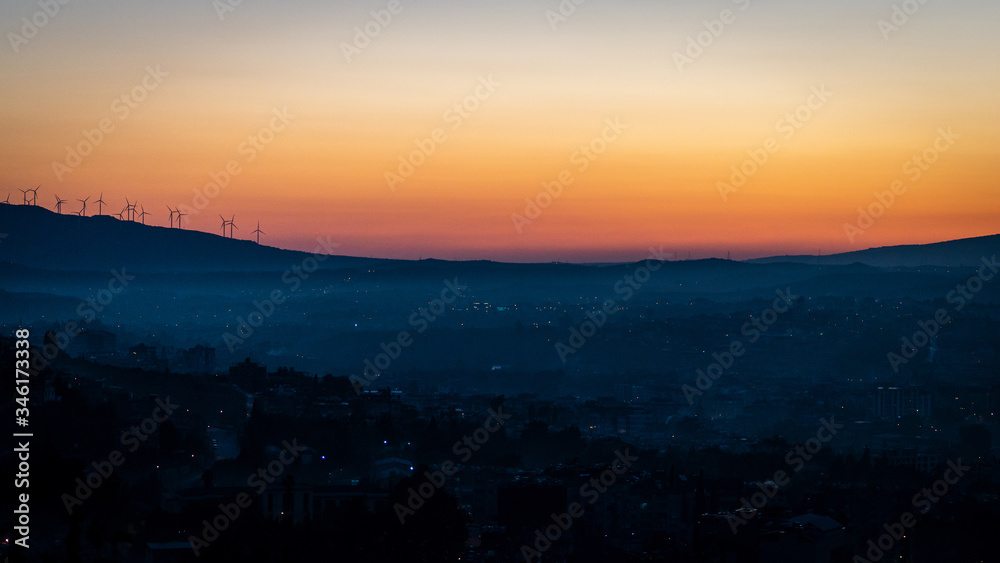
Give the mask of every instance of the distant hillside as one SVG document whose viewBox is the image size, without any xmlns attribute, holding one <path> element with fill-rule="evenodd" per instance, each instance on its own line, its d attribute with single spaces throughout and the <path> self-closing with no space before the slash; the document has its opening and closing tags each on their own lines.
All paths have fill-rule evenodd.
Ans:
<svg viewBox="0 0 1000 563">
<path fill-rule="evenodd" d="M 913 267 L 926 266 L 949 267 L 968 267 L 978 265 L 983 257 L 990 257 L 1000 252 L 1000 234 L 920 245 L 906 245 L 875 248 L 825 256 L 798 255 L 794 256 L 778 256 L 749 260 L 749 262 L 764 263 L 791 262 L 818 265 L 843 265 L 857 263 L 878 267 Z"/>
<path fill-rule="evenodd" d="M 58 214 L 41 207 L 17 205 L 0 205 L 0 233 L 7 233 L 8 237 L 0 242 L 0 262 L 11 262 L 43 269 L 105 271 L 126 265 L 133 271 L 157 273 L 203 271 L 282 271 L 306 258 L 308 253 L 281 249 L 193 230 L 173 229 L 120 220 L 109 216 L 84 217 Z M 364 258 L 336 257 L 321 264 L 325 269 L 358 267 L 378 260 Z"/>
<path fill-rule="evenodd" d="M 0 233 L 8 234 L 0 243 L 0 263 L 16 264 L 39 270 L 105 271 L 126 266 L 133 272 L 152 273 L 239 272 L 283 271 L 307 258 L 308 253 L 281 249 L 198 231 L 144 225 L 107 216 L 89 217 L 57 214 L 43 207 L 0 204 Z M 983 256 L 992 256 L 1000 250 L 1000 234 L 932 244 L 885 247 L 827 256 L 779 256 L 739 262 L 720 260 L 676 261 L 667 268 L 672 283 L 685 284 L 671 290 L 702 292 L 732 291 L 736 287 L 762 287 L 790 279 L 804 279 L 822 273 L 822 267 L 856 265 L 881 268 L 926 266 L 943 267 L 975 266 Z M 320 264 L 323 270 L 370 270 L 374 273 L 410 279 L 462 273 L 467 276 L 537 282 L 572 285 L 589 276 L 591 281 L 612 280 L 626 272 L 627 265 L 517 264 L 486 261 L 395 260 L 334 256 Z"/>
</svg>

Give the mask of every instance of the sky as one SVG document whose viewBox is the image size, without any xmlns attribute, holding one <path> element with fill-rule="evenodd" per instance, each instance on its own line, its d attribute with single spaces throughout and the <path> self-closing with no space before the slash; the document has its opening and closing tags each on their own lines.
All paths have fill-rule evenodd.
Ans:
<svg viewBox="0 0 1000 563">
<path fill-rule="evenodd" d="M 235 218 L 235 237 L 250 238 L 259 221 L 262 244 L 311 251 L 318 236 L 339 242 L 342 254 L 373 257 L 595 262 L 642 259 L 655 247 L 684 258 L 830 253 L 896 244 L 925 243 L 998 233 L 1000 210 L 996 179 L 1000 170 L 1000 4 L 992 0 L 948 1 L 674 0 L 452 1 L 388 0 L 352 2 L 234 0 L 128 1 L 17 0 L 0 3 L 0 196 L 21 203 L 21 190 L 39 185 L 38 204 L 54 209 L 58 194 L 64 213 L 80 211 L 79 199 L 104 197 L 103 214 L 118 213 L 128 198 L 147 210 L 146 224 L 169 226 L 168 207 L 184 211 L 183 228 L 221 233 L 219 214 Z"/>
</svg>

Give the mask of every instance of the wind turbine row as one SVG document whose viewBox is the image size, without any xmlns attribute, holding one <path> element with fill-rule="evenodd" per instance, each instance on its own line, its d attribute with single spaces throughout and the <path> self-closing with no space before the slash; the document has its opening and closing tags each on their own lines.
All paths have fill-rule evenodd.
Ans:
<svg viewBox="0 0 1000 563">
<path fill-rule="evenodd" d="M 152 214 L 145 211 L 144 206 L 125 198 L 125 205 L 120 212 L 109 215 L 124 221 L 138 221 L 145 225 L 145 217 Z M 21 189 L 23 205 L 37 206 L 37 192 L 41 186 L 31 189 Z M 179 208 L 175 209 L 167 205 L 169 213 L 170 228 L 174 228 L 174 218 L 176 217 L 176 228 L 182 229 L 182 219 L 190 214 L 182 213 Z M 234 230 L 240 230 L 235 224 L 235 214 L 228 220 L 220 214 L 222 235 L 226 237 L 226 227 L 229 227 L 229 238 L 234 238 Z M 81 203 L 81 209 L 75 213 L 79 216 L 87 216 L 87 205 L 92 195 L 85 198 L 75 200 Z M 57 214 L 62 214 L 62 206 L 68 201 L 55 194 L 55 204 L 54 209 Z M 103 206 L 108 204 L 103 199 L 103 191 L 93 203 L 98 205 L 98 216 L 103 215 Z M 260 229 L 260 224 L 258 220 L 256 229 L 250 233 L 255 236 L 255 242 L 260 245 L 260 236 L 267 234 Z M 10 192 L 4 201 L 0 201 L 0 205 L 10 205 Z"/>
</svg>

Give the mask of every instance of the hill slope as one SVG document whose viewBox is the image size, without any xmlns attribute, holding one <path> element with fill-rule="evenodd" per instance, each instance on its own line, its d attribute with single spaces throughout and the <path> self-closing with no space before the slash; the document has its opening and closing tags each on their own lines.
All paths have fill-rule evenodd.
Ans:
<svg viewBox="0 0 1000 563">
<path fill-rule="evenodd" d="M 811 256 L 805 255 L 768 257 L 749 261 L 759 263 L 792 262 L 819 265 L 842 265 L 858 263 L 879 267 L 912 267 L 927 266 L 950 267 L 971 267 L 977 265 L 983 257 L 990 257 L 1000 252 L 1000 234 L 927 244 L 880 247 L 825 256 Z"/>
<path fill-rule="evenodd" d="M 144 225 L 107 216 L 85 217 L 57 214 L 42 207 L 0 204 L 0 233 L 8 234 L 0 243 L 0 261 L 49 270 L 105 271 L 127 265 L 132 271 L 150 273 L 283 271 L 307 258 L 311 254 L 261 245 L 246 240 L 230 239 L 204 232 Z M 883 247 L 826 256 L 779 256 L 749 260 L 743 264 L 719 260 L 674 263 L 678 273 L 685 272 L 694 280 L 722 272 L 735 274 L 753 265 L 785 263 L 827 267 L 860 264 L 879 268 L 928 266 L 941 267 L 971 267 L 1000 250 L 1000 234 L 931 244 Z M 485 273 L 529 274 L 571 276 L 582 272 L 614 271 L 622 265 L 588 266 L 565 264 L 508 264 L 485 261 L 455 262 L 432 260 L 414 261 L 332 256 L 321 262 L 322 269 L 372 269 L 433 275 L 442 270 L 478 271 Z M 322 254 L 331 254 L 335 249 L 333 244 L 321 249 Z"/>
<path fill-rule="evenodd" d="M 284 270 L 308 257 L 309 253 L 281 249 L 193 230 L 173 229 L 120 220 L 109 216 L 82 217 L 74 215 L 60 215 L 41 207 L 16 205 L 0 205 L 0 232 L 9 234 L 0 244 L 0 260 L 43 269 L 66 270 L 107 270 L 127 266 L 134 271 L 150 273 L 205 271 L 241 271 Z M 327 269 L 358 267 L 378 260 L 364 258 L 334 257 L 323 262 L 322 266 Z M 322 252 L 330 254 L 332 249 Z"/>
</svg>

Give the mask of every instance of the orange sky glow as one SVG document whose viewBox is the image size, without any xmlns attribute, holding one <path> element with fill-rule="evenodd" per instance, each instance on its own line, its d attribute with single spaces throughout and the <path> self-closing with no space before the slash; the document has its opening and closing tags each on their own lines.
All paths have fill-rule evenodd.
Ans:
<svg viewBox="0 0 1000 563">
<path fill-rule="evenodd" d="M 922 243 L 998 233 L 1000 201 L 996 193 L 1000 166 L 1000 35 L 995 33 L 1000 4 L 969 0 L 925 4 L 892 30 L 892 1 L 807 6 L 792 2 L 720 1 L 712 3 L 586 2 L 561 19 L 551 17 L 559 2 L 466 3 L 364 2 L 339 7 L 298 0 L 280 5 L 242 4 L 220 15 L 209 1 L 182 6 L 151 2 L 66 4 L 28 39 L 38 3 L 11 1 L 0 8 L 7 44 L 0 52 L 4 87 L 0 93 L 0 198 L 40 184 L 39 204 L 54 209 L 56 194 L 68 201 L 62 212 L 77 212 L 77 198 L 104 196 L 104 213 L 118 213 L 127 197 L 147 207 L 149 225 L 169 225 L 168 206 L 189 210 L 184 227 L 219 233 L 219 214 L 236 217 L 237 236 L 249 239 L 259 220 L 265 244 L 311 251 L 315 237 L 332 237 L 344 254 L 399 258 L 591 261 L 634 260 L 656 247 L 694 258 L 848 251 L 883 245 Z M 879 214 L 867 227 L 859 208 Z M 359 41 L 366 24 L 378 34 Z M 559 178 L 572 180 L 551 195 Z"/>
</svg>

